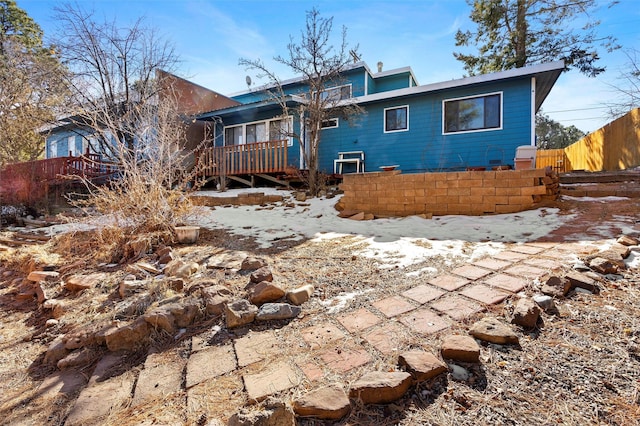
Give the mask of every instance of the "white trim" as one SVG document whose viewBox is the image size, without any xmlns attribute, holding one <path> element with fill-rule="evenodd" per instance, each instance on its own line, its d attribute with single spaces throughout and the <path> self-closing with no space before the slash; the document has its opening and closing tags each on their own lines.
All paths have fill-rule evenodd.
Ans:
<svg viewBox="0 0 640 426">
<path fill-rule="evenodd" d="M 531 140 L 530 142 L 532 146 L 536 146 L 536 126 L 535 119 L 536 115 L 535 111 L 536 87 L 536 77 L 532 75 L 531 82 Z"/>
<path fill-rule="evenodd" d="M 324 120 L 323 121 L 321 124 L 321 130 L 324 130 L 338 128 L 339 126 L 339 118 L 337 117 L 333 118 L 329 118 Z M 324 122 L 334 122 L 335 124 L 336 125 L 327 126 L 323 126 Z"/>
<path fill-rule="evenodd" d="M 285 120 L 289 120 L 289 125 L 293 131 L 293 116 L 289 116 L 278 118 L 274 118 L 262 120 L 258 120 L 250 122 L 246 122 L 238 124 L 233 125 L 223 126 L 223 130 L 222 139 L 223 146 L 231 146 L 226 144 L 226 129 L 231 128 L 242 127 L 242 140 L 240 146 L 246 144 L 246 127 L 249 125 L 264 123 L 266 128 L 266 133 L 269 137 L 270 126 L 271 122 L 276 121 Z M 293 146 L 293 141 L 292 137 L 287 137 L 287 146 Z"/>
<path fill-rule="evenodd" d="M 504 100 L 504 96 L 502 91 L 493 92 L 470 96 L 467 96 L 455 98 L 442 99 L 442 135 L 468 134 L 469 133 L 492 131 L 503 130 L 503 113 L 504 109 L 503 104 Z M 500 124 L 498 127 L 463 130 L 450 132 L 446 132 L 445 127 L 445 106 L 446 102 L 453 102 L 463 100 L 481 98 L 483 98 L 495 95 L 499 95 L 500 99 Z"/>
<path fill-rule="evenodd" d="M 392 133 L 409 131 L 409 105 L 407 104 L 405 105 L 401 105 L 392 107 L 384 108 L 383 115 L 383 133 Z M 407 109 L 406 110 L 406 128 L 404 129 L 387 130 L 386 127 L 386 112 L 389 110 L 401 109 L 403 108 Z"/>
</svg>

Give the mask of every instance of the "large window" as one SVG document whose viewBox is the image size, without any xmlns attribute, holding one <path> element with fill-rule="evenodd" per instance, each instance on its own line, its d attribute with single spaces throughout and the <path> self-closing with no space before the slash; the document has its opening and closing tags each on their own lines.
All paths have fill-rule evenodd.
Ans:
<svg viewBox="0 0 640 426">
<path fill-rule="evenodd" d="M 498 129 L 502 127 L 502 108 L 501 93 L 496 93 L 483 96 L 449 100 L 444 100 L 444 133 L 450 133 L 485 130 Z"/>
<path fill-rule="evenodd" d="M 350 84 L 348 85 L 344 85 L 326 89 L 321 92 L 321 100 L 328 100 L 336 102 L 340 100 L 352 98 L 352 88 Z"/>
<path fill-rule="evenodd" d="M 275 119 L 249 123 L 233 126 L 225 127 L 224 132 L 224 145 L 228 146 L 233 145 L 238 145 L 279 140 L 287 140 L 287 145 L 292 147 L 293 141 L 290 136 L 292 129 L 292 118 L 286 118 L 284 119 Z"/>
<path fill-rule="evenodd" d="M 407 131 L 409 127 L 408 113 L 409 107 L 407 106 L 388 108 L 384 110 L 384 133 L 402 131 Z"/>
</svg>

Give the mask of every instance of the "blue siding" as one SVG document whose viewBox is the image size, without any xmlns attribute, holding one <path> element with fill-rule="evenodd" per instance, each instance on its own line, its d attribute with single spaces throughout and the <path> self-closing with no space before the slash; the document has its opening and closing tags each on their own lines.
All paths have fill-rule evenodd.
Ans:
<svg viewBox="0 0 640 426">
<path fill-rule="evenodd" d="M 333 172 L 333 162 L 339 151 L 365 151 L 366 171 L 378 171 L 380 166 L 398 164 L 404 172 L 436 171 L 461 169 L 471 166 L 489 167 L 497 163 L 513 165 L 516 146 L 530 144 L 531 126 L 531 101 L 530 78 L 514 81 L 488 84 L 396 99 L 366 105 L 366 113 L 359 117 L 357 125 L 349 126 L 341 120 L 339 128 L 323 130 L 320 151 L 320 169 L 326 172 Z M 495 92 L 503 92 L 503 129 L 443 135 L 442 128 L 442 101 L 447 99 L 486 94 Z M 383 124 L 383 108 L 409 105 L 409 130 L 404 132 L 384 133 Z"/>
<path fill-rule="evenodd" d="M 369 93 L 378 93 L 393 90 L 410 87 L 410 82 L 412 81 L 410 72 L 405 72 L 382 77 L 376 78 L 376 82 L 374 90 Z"/>
</svg>

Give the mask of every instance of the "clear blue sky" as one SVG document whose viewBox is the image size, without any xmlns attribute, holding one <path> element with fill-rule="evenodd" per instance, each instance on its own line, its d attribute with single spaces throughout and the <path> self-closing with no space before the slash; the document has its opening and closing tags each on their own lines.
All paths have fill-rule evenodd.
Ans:
<svg viewBox="0 0 640 426">
<path fill-rule="evenodd" d="M 172 41 L 183 62 L 179 74 L 199 84 L 226 95 L 246 89 L 245 76 L 249 73 L 238 65 L 239 58 L 260 59 L 271 65 L 281 79 L 294 77 L 289 70 L 277 66 L 271 59 L 278 54 L 285 55 L 290 35 L 298 40 L 305 23 L 305 12 L 315 7 L 326 17 L 334 17 L 334 35 L 338 36 L 342 26 L 346 26 L 349 45 L 358 45 L 363 60 L 374 70 L 378 61 L 383 61 L 385 70 L 407 66 L 411 66 L 420 84 L 428 84 L 463 77 L 463 65 L 453 58 L 452 52 L 460 50 L 455 45 L 454 35 L 457 29 L 473 29 L 468 17 L 470 9 L 464 0 L 406 0 L 384 1 L 348 0 L 310 1 L 302 0 L 267 1 L 244 0 L 78 0 L 83 7 L 94 10 L 98 18 L 114 19 L 124 27 L 143 15 L 146 23 L 159 29 L 162 35 Z M 608 110 L 603 106 L 620 96 L 610 85 L 617 84 L 627 61 L 624 48 L 640 48 L 640 0 L 623 0 L 611 9 L 603 6 L 593 14 L 600 21 L 599 34 L 616 36 L 623 49 L 611 53 L 600 51 L 601 61 L 608 70 L 597 78 L 586 78 L 576 71 L 563 73 L 542 108 L 555 120 L 567 125 L 573 125 L 585 131 L 592 131 L 609 122 Z M 43 28 L 46 36 L 54 35 L 57 27 L 53 17 L 53 6 L 61 2 L 50 0 L 17 0 L 18 4 Z"/>
</svg>

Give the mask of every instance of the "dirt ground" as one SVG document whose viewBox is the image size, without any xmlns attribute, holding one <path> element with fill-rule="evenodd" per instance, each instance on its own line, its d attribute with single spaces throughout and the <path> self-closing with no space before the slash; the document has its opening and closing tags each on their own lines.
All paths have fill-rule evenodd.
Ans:
<svg viewBox="0 0 640 426">
<path fill-rule="evenodd" d="M 518 347 L 484 344 L 481 349 L 481 364 L 468 367 L 473 376 L 467 380 L 454 380 L 451 375 L 444 375 L 413 388 L 398 402 L 381 406 L 356 406 L 351 415 L 336 424 L 343 425 L 623 425 L 640 425 L 640 270 L 628 270 L 602 281 L 600 294 L 573 292 L 557 302 L 558 314 L 544 314 L 538 328 L 523 333 Z M 8 280 L 0 279 L 0 416 L 2 424 L 62 425 L 73 400 L 62 398 L 40 401 L 32 397 L 34 390 L 51 371 L 41 365 L 44 352 L 52 337 L 44 326 L 48 315 L 33 302 L 18 302 Z M 394 294 L 415 284 L 402 269 L 380 269 L 374 260 L 355 258 L 347 245 L 328 240 L 321 242 L 284 242 L 275 249 L 262 249 L 249 238 L 237 239 L 222 230 L 202 231 L 199 244 L 215 249 L 240 250 L 269 258 L 271 264 L 279 265 L 282 274 L 301 283 L 312 282 L 323 291 L 321 297 L 328 299 L 357 287 L 368 291 L 359 304 Z M 615 237 L 630 229 L 640 237 L 640 199 L 583 200 L 567 199 L 558 204 L 564 214 L 571 215 L 571 220 L 537 242 L 564 242 L 595 243 Z M 154 421 L 142 423 L 130 408 L 111 415 L 109 423 L 119 425 L 160 424 Z M 460 265 L 435 257 L 413 267 L 417 269 L 429 266 L 441 273 Z M 407 348 L 437 349 L 440 337 L 435 335 L 409 344 Z M 489 308 L 492 314 L 507 317 L 513 308 L 513 300 Z M 302 324 L 312 324 L 321 306 L 313 303 L 305 312 Z M 151 413 L 171 412 L 172 406 L 165 401 L 145 408 Z M 465 333 L 474 316 L 455 325 L 450 332 Z M 209 253 L 180 251 L 185 257 L 204 258 Z M 127 367 L 138 368 L 143 359 L 133 355 Z M 83 315 L 97 315 L 90 301 L 83 300 L 87 305 Z M 320 425 L 324 422 L 307 419 L 299 422 L 304 425 Z M 4 265 L 19 266 L 5 254 Z M 40 254 L 54 258 L 55 253 Z M 55 260 L 70 263 L 73 259 Z M 524 291 L 533 295 L 532 287 Z"/>
</svg>

